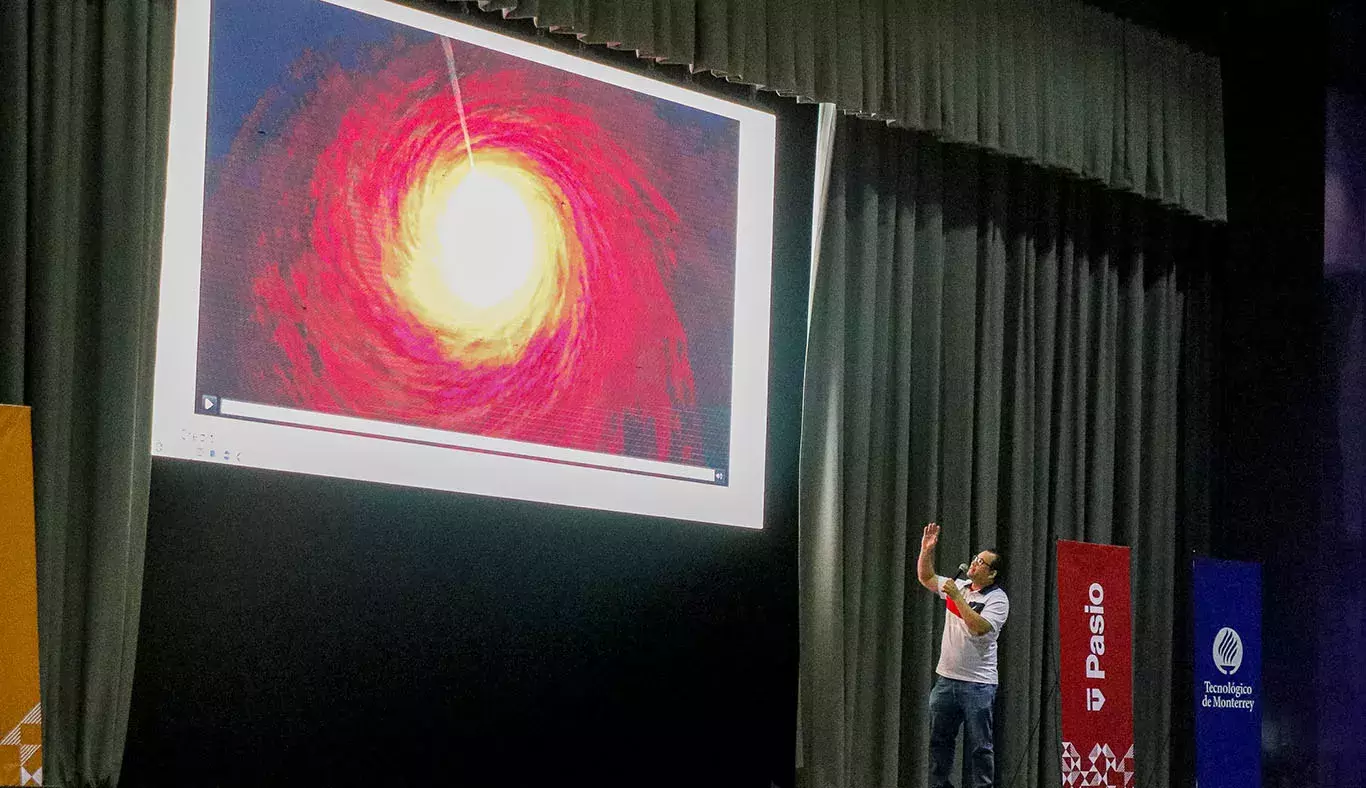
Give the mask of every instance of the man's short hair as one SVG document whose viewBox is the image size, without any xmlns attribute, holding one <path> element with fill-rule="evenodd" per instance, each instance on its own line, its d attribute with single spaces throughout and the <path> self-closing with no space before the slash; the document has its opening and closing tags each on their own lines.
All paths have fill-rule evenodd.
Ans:
<svg viewBox="0 0 1366 788">
<path fill-rule="evenodd" d="M 989 552 L 995 556 L 989 567 L 995 572 L 995 579 L 999 580 L 1004 577 L 1006 564 L 1005 557 L 999 550 L 994 547 L 987 547 L 981 552 Z"/>
</svg>

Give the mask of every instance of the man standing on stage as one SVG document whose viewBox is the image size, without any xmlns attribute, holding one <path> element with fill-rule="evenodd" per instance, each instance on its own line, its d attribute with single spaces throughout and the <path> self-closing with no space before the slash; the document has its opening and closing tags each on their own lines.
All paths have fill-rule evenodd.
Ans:
<svg viewBox="0 0 1366 788">
<path fill-rule="evenodd" d="M 947 611 L 934 687 L 929 698 L 930 724 L 930 788 L 954 788 L 950 779 L 956 735 L 961 724 L 965 730 L 965 758 L 969 760 L 972 788 L 989 788 L 994 785 L 993 706 L 998 682 L 997 638 L 1009 615 L 1009 598 L 997 582 L 1004 572 L 1004 557 L 995 549 L 982 550 L 967 568 L 967 579 L 957 580 L 935 574 L 934 553 L 941 528 L 932 522 L 924 528 L 917 566 L 919 582 L 945 600 Z"/>
</svg>

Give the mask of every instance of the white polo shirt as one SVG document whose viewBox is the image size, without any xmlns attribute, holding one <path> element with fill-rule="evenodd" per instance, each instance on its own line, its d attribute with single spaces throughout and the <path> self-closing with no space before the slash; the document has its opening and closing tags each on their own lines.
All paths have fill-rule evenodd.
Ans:
<svg viewBox="0 0 1366 788">
<path fill-rule="evenodd" d="M 994 584 L 980 591 L 971 590 L 971 580 L 964 579 L 955 581 L 962 590 L 967 604 L 991 625 L 991 629 L 982 635 L 973 636 L 959 614 L 954 603 L 941 591 L 936 593 L 946 601 L 947 614 L 941 643 L 941 654 L 936 672 L 941 676 L 957 680 L 994 685 L 998 684 L 997 653 L 997 638 L 1009 615 L 1009 599 L 1003 588 Z M 935 576 L 935 586 L 940 589 L 948 578 Z"/>
</svg>

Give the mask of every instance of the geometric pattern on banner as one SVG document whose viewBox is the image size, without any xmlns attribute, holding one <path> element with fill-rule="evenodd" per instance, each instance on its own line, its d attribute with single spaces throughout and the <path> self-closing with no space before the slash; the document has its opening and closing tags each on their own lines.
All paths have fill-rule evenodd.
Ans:
<svg viewBox="0 0 1366 788">
<path fill-rule="evenodd" d="M 19 786 L 42 786 L 41 745 L 41 730 L 42 718 L 41 705 L 35 705 L 23 718 L 0 739 L 0 764 L 9 767 L 0 771 L 18 772 Z"/>
<path fill-rule="evenodd" d="M 1100 785 L 1109 788 L 1129 788 L 1135 779 L 1134 746 L 1130 745 L 1122 758 L 1117 758 L 1109 745 L 1094 745 L 1087 757 L 1083 758 L 1071 742 L 1064 741 L 1061 762 L 1062 785 L 1074 788 L 1093 788 Z"/>
</svg>

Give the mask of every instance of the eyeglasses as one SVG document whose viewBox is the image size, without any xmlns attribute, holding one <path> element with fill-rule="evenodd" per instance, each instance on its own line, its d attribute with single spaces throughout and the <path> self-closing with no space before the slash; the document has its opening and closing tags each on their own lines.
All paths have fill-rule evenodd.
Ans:
<svg viewBox="0 0 1366 788">
<path fill-rule="evenodd" d="M 994 568 L 992 564 L 984 560 L 979 556 L 975 556 L 972 560 L 972 564 L 981 564 L 989 568 Z"/>
</svg>

